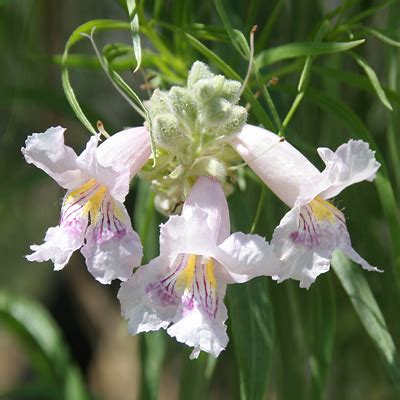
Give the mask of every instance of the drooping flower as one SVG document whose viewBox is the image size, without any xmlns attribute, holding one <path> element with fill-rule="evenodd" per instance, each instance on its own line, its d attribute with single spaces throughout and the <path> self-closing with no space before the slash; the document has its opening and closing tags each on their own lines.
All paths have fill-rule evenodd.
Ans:
<svg viewBox="0 0 400 400">
<path fill-rule="evenodd" d="M 35 133 L 27 138 L 26 147 L 21 150 L 27 162 L 35 165 L 44 171 L 62 187 L 68 190 L 63 200 L 59 225 L 48 229 L 43 244 L 30 246 L 33 253 L 25 257 L 30 261 L 53 261 L 55 270 L 61 270 L 68 262 L 73 252 L 80 248 L 90 272 L 100 283 L 107 284 L 114 279 L 126 280 L 131 276 L 133 267 L 139 266 L 142 255 L 142 247 L 137 233 L 133 231 L 130 219 L 123 202 L 129 190 L 130 181 L 150 156 L 150 143 L 147 130 L 143 127 L 133 128 L 116 133 L 97 147 L 100 138 L 99 134 L 91 137 L 81 155 L 77 156 L 73 149 L 64 144 L 64 128 L 53 127 L 42 133 Z"/>
<path fill-rule="evenodd" d="M 375 160 L 374 152 L 370 150 L 368 144 L 360 140 L 352 140 L 342 145 L 334 152 L 327 148 L 318 148 L 318 153 L 326 165 L 325 169 L 321 172 L 296 149 L 285 140 L 267 130 L 247 124 L 241 132 L 230 137 L 229 141 L 249 166 L 279 198 L 292 208 L 283 218 L 274 232 L 271 244 L 277 257 L 281 262 L 281 268 L 275 279 L 282 281 L 289 278 L 299 280 L 301 287 L 308 288 L 315 280 L 317 276 L 329 270 L 331 257 L 335 249 L 339 249 L 354 261 L 358 263 L 366 270 L 379 271 L 375 266 L 374 268 L 353 249 L 343 213 L 328 200 L 335 196 L 348 186 L 364 180 L 373 181 L 380 164 Z"/>
<path fill-rule="evenodd" d="M 190 358 L 196 358 L 201 350 L 210 353 L 217 357 L 226 346 L 228 342 L 225 323 L 227 312 L 223 300 L 228 283 L 245 282 L 256 276 L 273 274 L 277 271 L 272 252 L 267 242 L 261 236 L 239 233 L 230 234 L 229 212 L 223 189 L 218 181 L 209 177 L 199 177 L 185 203 L 180 216 L 171 216 L 167 223 L 161 227 L 160 238 L 160 255 L 134 273 L 133 277 L 122 284 L 118 296 L 121 303 L 123 316 L 129 320 L 128 327 L 131 334 L 167 328 L 167 333 L 185 344 L 194 348 Z"/>
</svg>

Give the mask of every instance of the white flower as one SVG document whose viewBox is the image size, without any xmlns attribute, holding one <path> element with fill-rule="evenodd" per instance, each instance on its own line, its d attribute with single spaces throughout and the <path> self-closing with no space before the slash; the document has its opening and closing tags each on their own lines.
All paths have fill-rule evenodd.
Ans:
<svg viewBox="0 0 400 400">
<path fill-rule="evenodd" d="M 41 261 L 52 260 L 55 270 L 60 270 L 67 264 L 73 252 L 82 247 L 81 251 L 85 258 L 88 269 L 99 282 L 107 284 L 114 279 L 126 280 L 131 276 L 133 267 L 139 266 L 142 255 L 142 247 L 137 233 L 133 231 L 128 213 L 122 203 L 129 190 L 129 182 L 150 156 L 150 145 L 148 132 L 144 127 L 132 128 L 117 133 L 97 147 L 100 135 L 92 136 L 81 155 L 77 156 L 73 149 L 64 144 L 64 128 L 53 127 L 42 133 L 35 133 L 26 139 L 26 147 L 21 149 L 27 162 L 35 165 L 43 170 L 61 186 L 68 190 L 63 201 L 59 225 L 48 229 L 43 244 L 30 246 L 34 253 L 27 256 L 28 261 Z"/>
<path fill-rule="evenodd" d="M 280 271 L 274 278 L 280 281 L 290 278 L 300 280 L 300 286 L 307 288 L 314 282 L 317 276 L 329 270 L 331 257 L 335 249 L 339 249 L 354 261 L 358 263 L 366 270 L 380 271 L 370 265 L 352 248 L 350 239 L 343 213 L 327 200 L 335 196 L 348 186 L 364 180 L 372 181 L 380 165 L 375 159 L 374 152 L 370 150 L 368 144 L 360 140 L 352 140 L 342 145 L 334 152 L 326 148 L 319 148 L 318 152 L 327 167 L 321 172 L 296 149 L 285 140 L 262 128 L 246 125 L 241 132 L 231 137 L 229 141 L 245 161 L 273 192 L 292 209 L 286 214 L 274 232 L 272 242 L 274 253 L 281 261 Z"/>
<path fill-rule="evenodd" d="M 245 282 L 256 276 L 277 274 L 276 263 L 269 245 L 264 239 L 256 235 L 248 235 L 241 233 L 230 234 L 230 226 L 228 208 L 222 186 L 215 180 L 208 177 L 199 177 L 184 205 L 181 216 L 171 216 L 168 222 L 161 227 L 160 240 L 160 256 L 154 259 L 147 265 L 142 267 L 126 282 L 122 283 L 118 296 L 121 303 L 123 316 L 129 320 L 128 327 L 131 334 L 163 328 L 176 339 L 194 348 L 190 358 L 196 358 L 201 350 L 217 356 L 226 347 L 228 340 L 225 323 L 227 312 L 223 300 L 228 283 Z"/>
</svg>

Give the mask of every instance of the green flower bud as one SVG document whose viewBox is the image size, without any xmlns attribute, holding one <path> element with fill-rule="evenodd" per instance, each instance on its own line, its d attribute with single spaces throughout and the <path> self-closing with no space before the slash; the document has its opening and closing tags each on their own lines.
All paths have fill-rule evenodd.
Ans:
<svg viewBox="0 0 400 400">
<path fill-rule="evenodd" d="M 178 119 L 183 119 L 186 124 L 192 125 L 195 123 L 197 116 L 197 107 L 196 103 L 191 94 L 187 89 L 180 87 L 172 87 L 170 91 L 170 97 L 173 109 Z"/>
<path fill-rule="evenodd" d="M 231 116 L 232 109 L 232 105 L 227 101 L 220 98 L 216 98 L 208 102 L 202 111 L 201 118 L 201 124 L 206 128 L 215 128 L 219 126 L 228 121 Z M 220 132 L 214 132 L 215 135 Z"/>
<path fill-rule="evenodd" d="M 201 103 L 207 103 L 216 96 L 220 96 L 220 91 L 221 93 L 224 83 L 225 79 L 222 75 L 218 75 L 211 78 L 203 79 L 198 81 L 194 84 L 192 89 L 197 101 Z"/>
<path fill-rule="evenodd" d="M 182 154 L 190 143 L 190 139 L 180 128 L 178 120 L 171 114 L 158 114 L 152 121 L 152 133 L 157 145 L 169 151 L 174 154 Z"/>
<path fill-rule="evenodd" d="M 231 107 L 231 114 L 229 120 L 224 123 L 219 127 L 218 134 L 219 136 L 229 135 L 233 134 L 241 130 L 246 122 L 248 114 L 246 108 L 236 105 Z"/>
<path fill-rule="evenodd" d="M 190 89 L 195 83 L 201 79 L 208 78 L 212 78 L 214 75 L 209 69 L 207 65 L 199 61 L 196 61 L 192 66 L 189 72 L 188 76 L 187 85 Z"/>
<path fill-rule="evenodd" d="M 241 89 L 242 84 L 240 82 L 232 80 L 225 80 L 224 83 L 223 88 L 221 92 L 221 96 L 227 100 L 234 104 L 238 102 L 239 98 L 239 94 Z"/>
<path fill-rule="evenodd" d="M 173 113 L 173 108 L 169 96 L 168 92 L 166 92 L 156 89 L 153 93 L 149 101 L 143 102 L 148 111 L 152 120 L 159 114 L 164 114 Z"/>
</svg>

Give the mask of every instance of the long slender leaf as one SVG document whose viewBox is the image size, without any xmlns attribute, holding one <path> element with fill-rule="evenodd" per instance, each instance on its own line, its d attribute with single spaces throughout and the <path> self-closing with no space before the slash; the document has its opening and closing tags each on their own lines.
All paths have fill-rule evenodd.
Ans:
<svg viewBox="0 0 400 400">
<path fill-rule="evenodd" d="M 364 327 L 381 356 L 395 388 L 400 394 L 400 357 L 381 311 L 378 304 L 375 299 L 362 270 L 351 262 L 340 252 L 336 252 L 333 257 L 332 264 L 335 271 L 351 301 Z"/>
<path fill-rule="evenodd" d="M 73 31 L 65 46 L 62 59 L 62 83 L 65 94 L 73 110 L 78 118 L 91 133 L 96 134 L 97 131 L 90 122 L 83 111 L 77 99 L 70 82 L 69 73 L 67 63 L 70 49 L 77 43 L 85 37 L 81 35 L 83 34 L 89 35 L 94 28 L 98 30 L 125 30 L 130 29 L 129 23 L 113 20 L 92 20 L 81 25 Z"/>
<path fill-rule="evenodd" d="M 365 59 L 353 52 L 350 52 L 351 56 L 355 59 L 358 64 L 364 71 L 370 81 L 372 86 L 383 105 L 391 111 L 394 111 L 383 89 L 375 72 Z"/>
<path fill-rule="evenodd" d="M 341 42 L 326 42 L 322 43 L 306 42 L 290 43 L 263 51 L 258 54 L 255 60 L 259 68 L 261 68 L 286 59 L 315 55 L 328 54 L 346 51 L 363 44 L 365 40 L 355 40 L 357 41 Z"/>
<path fill-rule="evenodd" d="M 142 59 L 141 43 L 140 39 L 139 24 L 139 19 L 136 8 L 136 0 L 126 0 L 126 2 L 130 23 L 132 38 L 133 47 L 136 63 L 136 67 L 134 71 L 135 72 L 140 68 Z"/>
</svg>

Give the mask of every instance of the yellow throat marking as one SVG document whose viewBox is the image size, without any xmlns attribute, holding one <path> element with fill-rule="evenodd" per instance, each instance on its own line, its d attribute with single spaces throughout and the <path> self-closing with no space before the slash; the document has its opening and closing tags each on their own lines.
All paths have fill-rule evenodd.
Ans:
<svg viewBox="0 0 400 400">
<path fill-rule="evenodd" d="M 318 196 L 312 200 L 309 204 L 313 213 L 317 220 L 327 220 L 331 222 L 334 222 L 335 218 L 335 211 L 337 211 L 336 207 L 334 206 L 329 202 L 325 200 Z"/>
<path fill-rule="evenodd" d="M 107 191 L 107 189 L 104 185 L 100 185 L 96 190 L 89 194 L 84 205 L 83 210 L 84 215 L 90 215 L 91 221 L 96 221 L 98 217 L 101 204 Z M 66 200 L 66 203 L 72 203 L 92 190 L 98 183 L 95 179 L 91 179 L 80 187 L 74 191 L 69 194 Z"/>
</svg>

